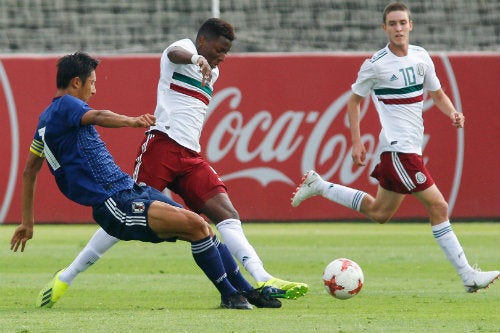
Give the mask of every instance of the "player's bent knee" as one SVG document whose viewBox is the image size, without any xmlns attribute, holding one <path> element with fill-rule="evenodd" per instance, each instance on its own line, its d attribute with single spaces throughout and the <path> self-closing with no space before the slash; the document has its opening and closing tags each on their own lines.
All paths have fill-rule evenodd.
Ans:
<svg viewBox="0 0 500 333">
<path fill-rule="evenodd" d="M 446 215 L 448 212 L 448 204 L 444 201 L 439 201 L 429 206 L 429 213 L 432 214 L 442 214 Z"/>
<path fill-rule="evenodd" d="M 376 214 L 371 216 L 371 219 L 375 222 L 379 223 L 380 224 L 384 224 L 390 221 L 392 214 L 387 214 L 381 213 L 383 214 Z"/>
<path fill-rule="evenodd" d="M 186 223 L 184 232 L 187 238 L 191 241 L 199 240 L 204 238 L 210 235 L 213 235 L 210 225 L 201 217 L 196 214 L 193 216 L 189 216 Z"/>
</svg>

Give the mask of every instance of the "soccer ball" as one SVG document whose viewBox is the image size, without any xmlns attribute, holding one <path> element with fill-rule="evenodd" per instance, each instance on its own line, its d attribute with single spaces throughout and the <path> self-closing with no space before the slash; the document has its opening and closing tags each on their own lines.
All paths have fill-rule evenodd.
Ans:
<svg viewBox="0 0 500 333">
<path fill-rule="evenodd" d="M 332 296 L 338 299 L 348 299 L 356 295 L 361 291 L 364 281 L 363 271 L 357 263 L 349 259 L 343 258 L 339 258 L 328 264 L 325 269 L 323 275 L 323 279 L 326 290 Z"/>
</svg>

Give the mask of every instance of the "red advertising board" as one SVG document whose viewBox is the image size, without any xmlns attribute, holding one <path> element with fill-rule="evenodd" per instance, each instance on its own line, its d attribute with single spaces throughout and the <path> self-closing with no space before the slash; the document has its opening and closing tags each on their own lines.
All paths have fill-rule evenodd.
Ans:
<svg viewBox="0 0 500 333">
<path fill-rule="evenodd" d="M 377 184 L 369 175 L 375 163 L 379 129 L 378 117 L 370 100 L 365 101 L 361 126 L 364 139 L 370 152 L 370 162 L 364 168 L 352 167 L 350 155 L 350 138 L 346 115 L 346 102 L 360 65 L 369 54 L 231 54 L 221 66 L 221 76 L 217 83 L 201 140 L 202 152 L 228 186 L 230 196 L 244 221 L 340 220 L 365 219 L 360 214 L 321 198 L 312 198 L 294 209 L 290 205 L 290 197 L 305 170 L 316 169 L 326 179 L 375 194 Z M 424 116 L 426 130 L 424 157 L 430 171 L 449 203 L 452 219 L 500 218 L 500 160 L 498 144 L 500 140 L 500 122 L 497 118 L 500 107 L 500 54 L 434 54 L 433 59 L 443 87 L 456 106 L 466 117 L 465 130 L 455 130 L 449 121 L 433 104 L 431 99 L 425 97 Z M 21 183 L 23 166 L 39 115 L 55 94 L 55 74 L 57 57 L 19 57 L 0 57 L 0 117 L 4 120 L 0 125 L 0 139 L 4 146 L 0 168 L 0 222 L 18 222 L 20 218 Z M 131 55 L 127 56 L 102 56 L 97 73 L 97 94 L 89 103 L 95 109 L 107 109 L 131 115 L 154 111 L 159 65 L 159 55 Z M 37 222 L 88 222 L 92 220 L 90 209 L 74 204 L 60 194 L 48 169 L 44 167 L 39 177 L 35 208 Z M 110 129 L 98 128 L 119 166 L 131 173 L 135 156 L 144 131 L 140 129 Z M 394 219 L 426 219 L 426 212 L 414 197 L 408 196 Z"/>
</svg>

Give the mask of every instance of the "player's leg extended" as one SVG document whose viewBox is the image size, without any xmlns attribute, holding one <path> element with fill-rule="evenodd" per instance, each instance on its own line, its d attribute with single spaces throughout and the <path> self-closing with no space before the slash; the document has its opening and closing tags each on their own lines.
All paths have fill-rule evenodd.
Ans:
<svg viewBox="0 0 500 333">
<path fill-rule="evenodd" d="M 212 239 L 213 233 L 209 224 L 204 221 L 202 217 L 197 214 L 179 207 L 174 207 L 164 202 L 154 201 L 149 208 L 148 213 L 148 222 L 150 227 L 156 234 L 160 238 L 165 239 L 176 237 L 190 242 L 192 254 L 195 261 L 205 274 L 219 291 L 221 295 L 221 306 L 226 308 L 241 309 L 250 309 L 252 308 L 245 297 L 244 297 L 232 286 L 227 277 L 220 254 Z"/>
<path fill-rule="evenodd" d="M 37 307 L 44 307 L 51 308 L 66 292 L 68 288 L 79 273 L 83 272 L 96 262 L 108 250 L 120 240 L 108 234 L 100 227 L 94 234 L 87 244 L 69 266 L 58 271 L 53 278 L 40 292 L 35 303 Z"/>
<path fill-rule="evenodd" d="M 310 169 L 303 177 L 300 183 L 294 192 L 291 199 L 291 203 L 293 207 L 297 207 L 302 201 L 314 196 L 320 195 L 329 200 L 355 210 L 360 211 L 361 203 L 363 199 L 367 194 L 367 193 L 338 184 L 325 181 L 316 171 Z"/>
<path fill-rule="evenodd" d="M 319 195 L 331 201 L 359 212 L 363 214 L 372 220 L 381 223 L 387 222 L 399 208 L 404 198 L 404 195 L 394 192 L 386 190 L 379 186 L 376 198 L 365 192 L 338 184 L 326 181 L 317 173 L 313 170 L 309 170 L 303 177 L 301 182 L 293 194 L 291 201 L 292 206 L 296 207 L 303 201 L 311 197 Z"/>
<path fill-rule="evenodd" d="M 240 270 L 238 265 L 226 245 L 219 240 L 217 236 L 214 235 L 212 239 L 219 252 L 230 283 L 237 289 L 242 292 L 251 304 L 261 308 L 280 308 L 282 304 L 277 298 L 281 297 L 282 295 L 287 293 L 284 290 L 268 287 L 261 289 L 254 289 L 250 283 L 245 279 Z"/>
<path fill-rule="evenodd" d="M 496 280 L 500 275 L 500 271 L 489 271 L 483 272 L 470 266 L 463 249 L 458 239 L 451 226 L 448 215 L 448 205 L 436 185 L 432 185 L 431 187 L 423 191 L 414 194 L 424 205 L 427 208 L 434 237 L 461 278 L 466 291 L 470 293 L 486 288 Z"/>
<path fill-rule="evenodd" d="M 217 227 L 224 241 L 232 255 L 240 261 L 245 268 L 254 278 L 257 282 L 259 288 L 272 287 L 279 289 L 284 290 L 285 294 L 275 295 L 278 297 L 293 299 L 303 296 L 308 290 L 307 284 L 282 280 L 274 277 L 265 270 L 263 263 L 253 247 L 249 242 L 245 235 L 240 221 L 238 215 L 226 193 L 219 193 L 206 201 L 202 211 L 213 221 L 219 221 Z"/>
</svg>

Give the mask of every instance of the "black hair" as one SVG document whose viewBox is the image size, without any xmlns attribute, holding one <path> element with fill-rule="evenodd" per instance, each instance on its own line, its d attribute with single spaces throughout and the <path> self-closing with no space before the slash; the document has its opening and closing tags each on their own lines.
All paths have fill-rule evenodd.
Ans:
<svg viewBox="0 0 500 333">
<path fill-rule="evenodd" d="M 84 83 L 90 75 L 92 71 L 96 69 L 100 61 L 91 57 L 87 54 L 82 52 L 77 52 L 75 53 L 64 56 L 58 60 L 57 67 L 58 68 L 57 73 L 56 84 L 58 89 L 64 89 L 68 87 L 72 79 L 78 76 L 82 81 Z"/>
<path fill-rule="evenodd" d="M 199 29 L 197 35 L 197 40 L 202 36 L 209 40 L 218 38 L 221 36 L 227 39 L 232 42 L 236 38 L 235 35 L 233 26 L 229 23 L 221 19 L 215 18 L 210 18 L 203 23 Z"/>
</svg>

